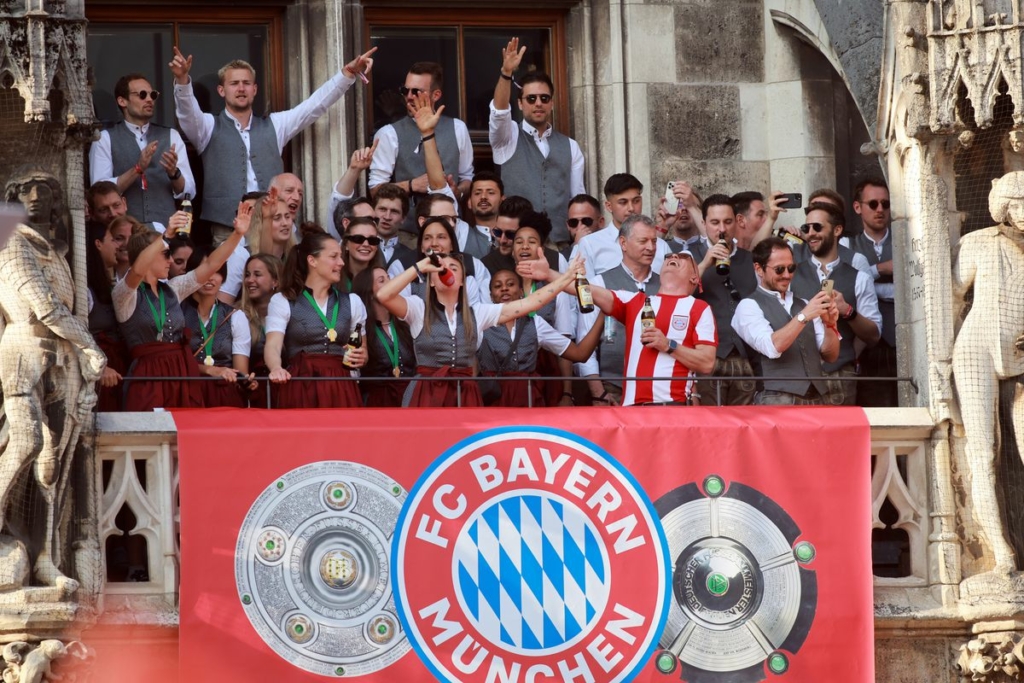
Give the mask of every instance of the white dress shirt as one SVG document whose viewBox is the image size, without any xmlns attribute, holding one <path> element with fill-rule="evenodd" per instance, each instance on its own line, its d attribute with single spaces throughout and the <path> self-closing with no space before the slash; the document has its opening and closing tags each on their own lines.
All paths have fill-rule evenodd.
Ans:
<svg viewBox="0 0 1024 683">
<path fill-rule="evenodd" d="M 314 122 L 351 87 L 355 80 L 339 72 L 314 92 L 311 96 L 294 108 L 283 112 L 274 112 L 269 115 L 274 126 L 280 153 L 289 140 Z M 191 78 L 187 85 L 174 84 L 174 92 L 176 115 L 181 128 L 200 154 L 207 147 L 213 134 L 215 119 L 214 115 L 202 111 L 194 95 Z M 251 161 L 247 158 L 246 191 L 256 191 L 267 188 L 260 188 Z M 250 148 L 249 133 L 253 114 L 244 128 L 236 119 L 236 128 L 248 152 Z"/>
<path fill-rule="evenodd" d="M 774 331 L 765 316 L 758 302 L 751 298 L 744 298 L 737 305 L 731 325 L 735 332 L 749 345 L 765 357 L 771 359 L 778 359 L 783 354 L 775 346 L 771 338 Z M 773 297 L 791 316 L 794 299 L 793 293 L 788 289 L 784 298 L 776 291 L 768 290 L 759 285 L 759 289 Z M 812 320 L 817 347 L 820 351 L 825 339 L 825 329 L 820 316 Z"/>
<path fill-rule="evenodd" d="M 114 173 L 109 130 L 105 130 L 100 133 L 100 138 L 92 144 L 89 151 L 90 173 L 90 185 L 102 181 L 117 183 L 118 175 Z M 181 199 L 185 194 L 196 197 L 196 186 L 184 143 L 179 133 L 173 127 L 170 131 L 170 141 L 177 155 L 177 166 L 181 171 L 184 181 L 183 192 L 172 195 L 176 199 Z M 126 127 L 137 141 L 140 152 L 149 144 L 148 135 L 150 123 L 140 126 L 124 121 L 120 124 Z M 153 157 L 158 159 L 165 150 L 158 149 Z"/>
<path fill-rule="evenodd" d="M 379 185 L 390 182 L 397 163 L 398 149 L 399 145 L 397 133 L 393 125 L 389 124 L 380 128 L 374 136 L 378 144 L 371 163 L 368 185 L 371 189 Z M 474 174 L 472 142 L 466 124 L 461 120 L 455 117 L 454 122 L 455 135 L 459 152 L 459 166 L 457 183 L 471 181 Z"/>
<path fill-rule="evenodd" d="M 855 307 L 857 314 L 872 321 L 881 334 L 882 320 L 878 305 L 874 284 L 870 275 L 857 269 L 855 284 L 855 291 L 856 301 L 847 303 Z M 833 270 L 841 262 L 838 258 L 832 262 L 824 265 L 812 254 L 811 261 L 820 282 L 830 277 Z"/>
<path fill-rule="evenodd" d="M 570 261 L 578 255 L 583 257 L 588 279 L 592 278 L 599 273 L 612 269 L 622 262 L 622 249 L 618 241 L 619 229 L 612 224 L 584 237 L 574 246 L 570 256 Z M 652 271 L 659 274 L 666 254 L 671 252 L 666 241 L 659 238 L 656 242 L 656 251 L 652 266 Z"/>
<path fill-rule="evenodd" d="M 536 128 L 524 120 L 519 126 L 512 117 L 511 106 L 502 110 L 495 109 L 493 98 L 489 105 L 490 110 L 489 125 L 489 140 L 493 153 L 493 162 L 498 165 L 506 163 L 513 155 L 516 149 L 521 128 L 524 133 L 533 137 L 542 155 L 547 158 L 550 150 L 549 139 L 553 129 L 549 124 L 543 134 L 539 134 Z M 569 138 L 569 145 L 571 156 L 570 197 L 585 193 L 584 178 L 585 159 L 578 144 L 574 139 Z"/>
<path fill-rule="evenodd" d="M 874 286 L 878 300 L 894 300 L 895 282 L 877 282 L 880 275 L 876 264 L 870 267 L 870 273 L 875 281 Z M 880 240 L 876 241 L 864 230 L 864 237 L 871 242 L 877 257 L 881 259 L 883 248 L 886 242 L 891 239 L 891 231 L 888 228 Z"/>
</svg>

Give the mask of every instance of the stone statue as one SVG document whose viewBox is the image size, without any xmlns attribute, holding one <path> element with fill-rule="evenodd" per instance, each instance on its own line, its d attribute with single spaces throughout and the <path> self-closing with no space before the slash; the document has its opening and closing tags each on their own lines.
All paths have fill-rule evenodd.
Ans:
<svg viewBox="0 0 1024 683">
<path fill-rule="evenodd" d="M 1003 150 L 1004 172 L 1024 171 L 1024 130 L 1012 129 L 1007 134 Z"/>
<path fill-rule="evenodd" d="M 41 641 L 33 650 L 33 645 L 23 641 L 16 641 L 3 646 L 2 656 L 6 666 L 2 674 L 2 683 L 45 683 L 49 681 L 66 680 L 66 676 L 57 674 L 52 671 L 52 663 L 56 660 L 68 655 L 78 659 L 85 659 L 89 656 L 88 648 L 75 640 L 66 646 L 60 640 L 49 639 Z"/>
<path fill-rule="evenodd" d="M 70 545 L 65 533 L 70 521 L 72 460 L 81 429 L 96 402 L 95 386 L 106 361 L 84 323 L 73 315 L 74 286 L 68 264 L 37 226 L 19 225 L 0 254 L 0 379 L 6 423 L 0 439 L 0 569 L 0 592 L 20 588 L 29 558 L 35 585 L 49 587 L 49 594 L 38 596 L 43 600 L 63 601 L 77 589 L 78 583 L 64 574 L 62 552 Z M 30 502 L 36 494 L 42 497 L 46 519 L 29 519 Z"/>
<path fill-rule="evenodd" d="M 960 240 L 959 251 L 953 270 L 954 286 L 961 297 L 974 286 L 973 304 L 955 340 L 952 360 L 954 377 L 966 438 L 966 459 L 971 478 L 971 502 L 973 513 L 993 552 L 996 573 L 1006 575 L 1015 569 L 1014 553 L 1006 537 L 997 501 L 996 478 L 996 457 L 999 440 L 998 408 L 1000 395 L 1012 401 L 1012 428 L 1020 452 L 1024 458 L 1024 386 L 1018 381 L 1024 370 L 1024 286 L 1024 172 L 1013 172 L 995 180 L 989 196 L 990 213 L 999 225 L 969 233 Z"/>
<path fill-rule="evenodd" d="M 24 205 L 28 216 L 28 223 L 38 231 L 61 251 L 67 251 L 68 237 L 65 220 L 65 207 L 62 188 L 58 179 L 51 173 L 35 168 L 18 170 L 8 181 L 5 190 L 5 202 L 18 202 Z"/>
</svg>

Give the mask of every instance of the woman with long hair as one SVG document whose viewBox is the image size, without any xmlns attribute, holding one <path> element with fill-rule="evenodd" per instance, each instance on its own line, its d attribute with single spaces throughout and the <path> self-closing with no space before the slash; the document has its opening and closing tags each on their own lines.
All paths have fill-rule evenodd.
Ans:
<svg viewBox="0 0 1024 683">
<path fill-rule="evenodd" d="M 277 196 L 276 188 L 272 188 L 268 195 L 254 201 L 258 208 L 255 212 L 247 242 L 248 249 L 251 254 L 262 253 L 270 254 L 284 261 L 288 253 L 296 244 L 294 235 L 293 224 L 294 217 L 289 210 L 285 201 Z"/>
<path fill-rule="evenodd" d="M 128 367 L 130 356 L 119 331 L 111 294 L 117 274 L 117 267 L 122 254 L 126 254 L 126 245 L 131 233 L 131 225 L 128 221 L 116 219 L 107 226 L 98 221 L 90 221 L 87 225 L 88 242 L 87 257 L 87 275 L 89 310 L 89 329 L 98 345 L 107 357 L 107 364 L 99 381 L 96 412 L 120 411 L 122 407 L 122 393 L 119 386 Z"/>
<path fill-rule="evenodd" d="M 186 325 L 191 333 L 190 345 L 194 356 L 199 364 L 200 374 L 221 379 L 217 382 L 201 382 L 204 407 L 246 407 L 239 381 L 249 377 L 250 330 L 243 315 L 235 315 L 236 309 L 218 300 L 220 289 L 227 276 L 227 263 L 211 274 L 198 290 L 181 303 Z M 186 267 L 189 271 L 197 269 L 209 256 L 210 249 L 200 248 L 193 252 Z"/>
<path fill-rule="evenodd" d="M 366 407 L 401 407 L 404 393 L 408 385 L 408 380 L 398 382 L 396 378 L 412 378 L 417 371 L 414 343 L 409 327 L 405 322 L 394 317 L 375 297 L 380 288 L 390 279 L 383 267 L 378 266 L 361 271 L 353 280 L 353 293 L 359 296 L 367 310 L 366 336 L 368 355 L 368 363 L 360 372 L 363 379 L 360 383 L 364 394 Z M 388 378 L 388 381 L 372 381 L 372 378 Z"/>
<path fill-rule="evenodd" d="M 169 245 L 157 231 L 139 225 L 128 244 L 130 269 L 124 279 L 115 286 L 112 296 L 117 319 L 133 360 L 128 376 L 171 378 L 194 377 L 199 375 L 197 363 L 189 346 L 184 317 L 180 302 L 197 290 L 223 265 L 248 231 L 252 207 L 241 203 L 234 221 L 234 231 L 213 253 L 194 270 L 167 281 L 171 258 Z M 165 380 L 129 382 L 126 388 L 125 409 L 147 412 L 157 407 L 203 407 L 202 391 L 196 382 Z"/>
<path fill-rule="evenodd" d="M 346 291 L 352 292 L 353 280 L 359 273 L 374 267 L 383 267 L 383 258 L 380 252 L 381 240 L 377 233 L 375 218 L 369 217 L 355 217 L 349 222 L 342 240 L 344 251 L 343 255 L 345 262 L 344 271 Z"/>
<path fill-rule="evenodd" d="M 366 320 L 366 310 L 359 297 L 339 291 L 344 262 L 340 243 L 317 226 L 308 223 L 301 226 L 302 240 L 288 256 L 282 277 L 282 291 L 271 298 L 266 321 L 267 332 L 264 353 L 270 380 L 278 386 L 277 406 L 284 408 L 353 407 L 362 405 L 355 381 L 291 381 L 295 378 L 346 378 L 351 376 L 350 370 L 362 367 L 367 359 L 364 339 L 355 347 L 349 343 L 350 336 L 361 329 Z"/>
<path fill-rule="evenodd" d="M 475 374 L 476 354 L 486 329 L 529 314 L 548 303 L 583 270 L 582 262 L 577 260 L 553 282 L 522 299 L 500 304 L 487 303 L 470 305 L 464 285 L 464 270 L 461 258 L 450 255 L 438 256 L 439 266 L 429 258 L 424 258 L 381 287 L 377 294 L 378 301 L 393 315 L 407 323 L 414 338 L 419 377 L 470 377 Z M 408 404 L 415 406 L 482 406 L 481 392 L 474 381 L 463 382 L 418 380 L 412 384 Z M 401 292 L 421 274 L 426 276 L 425 298 L 413 295 L 406 296 Z"/>
<path fill-rule="evenodd" d="M 186 273 L 189 269 L 188 265 L 195 249 L 195 247 L 188 236 L 175 235 L 175 237 L 167 240 L 171 253 L 171 262 L 169 270 L 169 278 L 177 277 Z"/>
<path fill-rule="evenodd" d="M 270 300 L 274 293 L 278 291 L 283 265 L 279 259 L 269 254 L 259 254 L 249 257 L 244 267 L 240 307 L 241 314 L 245 316 L 250 332 L 249 369 L 255 376 L 266 377 L 269 373 L 264 358 L 264 350 L 266 338 L 266 322 Z M 270 408 L 270 403 L 266 390 L 266 382 L 258 382 L 257 387 L 250 396 L 249 403 L 250 407 Z"/>
</svg>

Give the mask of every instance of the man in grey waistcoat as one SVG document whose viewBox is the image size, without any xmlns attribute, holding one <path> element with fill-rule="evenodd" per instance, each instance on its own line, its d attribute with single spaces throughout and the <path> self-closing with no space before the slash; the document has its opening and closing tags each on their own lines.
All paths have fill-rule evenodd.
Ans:
<svg viewBox="0 0 1024 683">
<path fill-rule="evenodd" d="M 790 289 L 796 267 L 791 250 L 784 241 L 776 237 L 770 237 L 757 244 L 751 253 L 755 271 L 761 282 L 751 295 L 739 302 L 731 326 L 738 336 L 753 350 L 763 378 L 763 389 L 755 398 L 755 405 L 821 405 L 828 385 L 822 373 L 822 362 L 831 363 L 838 358 L 840 346 L 837 331 L 838 310 L 833 298 L 821 289 L 808 301 L 796 297 Z"/>
<path fill-rule="evenodd" d="M 409 194 L 411 203 L 403 230 L 416 234 L 415 206 L 429 191 L 425 160 L 421 144 L 421 135 L 414 119 L 418 96 L 422 93 L 428 94 L 431 103 L 436 109 L 442 97 L 443 71 L 441 65 L 433 62 L 417 62 L 410 67 L 403 86 L 398 88 L 405 99 L 408 115 L 379 129 L 374 136 L 376 148 L 370 168 L 368 184 L 371 196 L 375 196 L 377 186 L 393 181 Z M 474 174 L 472 144 L 466 124 L 460 119 L 441 115 L 434 133 L 443 168 L 444 174 L 453 178 L 456 185 L 455 198 L 458 203 L 469 189 Z"/>
<path fill-rule="evenodd" d="M 344 68 L 295 108 L 261 117 L 253 115 L 253 104 L 257 90 L 255 69 L 243 60 L 233 60 L 218 71 L 219 84 L 217 89 L 226 106 L 218 116 L 202 112 L 194 95 L 190 74 L 192 56 L 184 57 L 175 45 L 173 58 L 169 65 L 175 80 L 174 91 L 176 114 L 182 130 L 202 156 L 204 173 L 202 219 L 210 222 L 215 245 L 223 242 L 233 231 L 232 225 L 239 200 L 247 192 L 268 190 L 272 179 L 283 172 L 282 151 L 289 140 L 314 122 L 351 87 L 358 75 L 371 71 L 373 49 L 349 62 Z"/>
<path fill-rule="evenodd" d="M 176 210 L 176 202 L 186 195 L 195 196 L 196 186 L 182 138 L 176 130 L 152 123 L 159 94 L 142 74 L 133 73 L 120 77 L 114 88 L 115 98 L 124 119 L 103 131 L 89 149 L 90 185 L 104 180 L 114 183 L 127 205 L 127 213 L 141 222 L 166 224 L 169 218 Z"/>
<path fill-rule="evenodd" d="M 510 102 L 513 79 L 526 51 L 526 46 L 520 48 L 518 38 L 513 38 L 503 50 L 503 61 L 490 107 L 489 138 L 495 164 L 500 167 L 506 195 L 520 195 L 530 200 L 536 210 L 546 212 L 552 221 L 553 230 L 549 240 L 559 248 L 564 247 L 571 239 L 565 223 L 570 198 L 586 192 L 584 184 L 584 158 L 577 141 L 553 130 L 550 120 L 553 108 L 554 87 L 550 77 L 543 73 L 533 72 L 522 77 L 518 83 L 520 90 L 518 103 L 523 115 L 522 124 L 517 124 L 512 117 Z"/>
</svg>

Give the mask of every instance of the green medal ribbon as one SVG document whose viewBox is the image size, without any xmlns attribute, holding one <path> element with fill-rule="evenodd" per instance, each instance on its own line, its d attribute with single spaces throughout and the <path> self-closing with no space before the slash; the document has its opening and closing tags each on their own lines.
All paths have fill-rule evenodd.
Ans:
<svg viewBox="0 0 1024 683">
<path fill-rule="evenodd" d="M 393 350 L 389 343 L 389 339 L 383 332 L 379 325 L 374 328 L 376 334 L 383 346 L 391 364 L 393 371 L 400 370 L 400 363 L 399 342 L 393 320 L 389 322 L 389 327 L 394 346 Z"/>
<path fill-rule="evenodd" d="M 148 293 L 145 283 L 141 283 L 138 288 L 143 291 L 143 295 L 150 310 L 156 327 L 156 331 L 159 338 L 162 334 L 167 318 L 165 297 L 162 289 L 158 286 L 157 290 L 160 310 L 158 315 L 157 311 Z"/>
<path fill-rule="evenodd" d="M 332 316 L 329 321 L 327 317 L 321 310 L 315 299 L 308 290 L 304 290 L 303 294 L 309 302 L 314 310 L 320 318 L 328 332 L 328 338 L 330 331 L 335 329 L 337 322 L 339 310 L 340 297 L 336 297 L 336 301 L 333 308 Z"/>
<path fill-rule="evenodd" d="M 217 328 L 217 320 L 219 307 L 214 303 L 210 319 L 210 326 L 209 331 L 199 315 L 199 323 L 202 336 L 205 357 L 212 357 L 212 347 Z"/>
<path fill-rule="evenodd" d="M 531 294 L 537 291 L 537 286 L 536 282 L 532 282 L 531 285 L 530 292 Z M 528 317 L 532 318 L 536 316 L 537 311 L 533 311 L 528 314 Z"/>
</svg>

